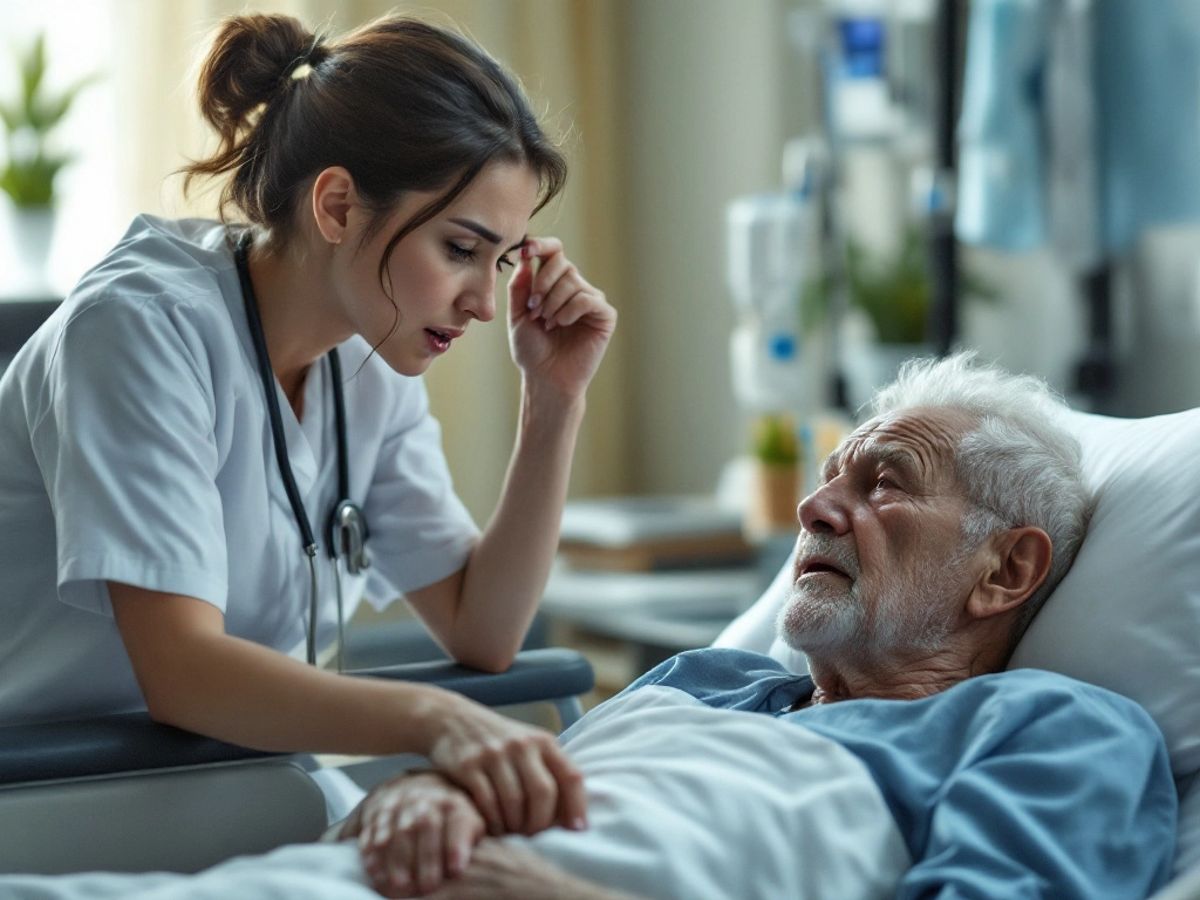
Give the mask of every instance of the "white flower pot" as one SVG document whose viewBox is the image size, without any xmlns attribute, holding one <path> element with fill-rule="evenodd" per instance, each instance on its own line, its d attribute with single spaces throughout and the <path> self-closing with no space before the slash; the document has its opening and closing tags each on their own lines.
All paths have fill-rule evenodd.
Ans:
<svg viewBox="0 0 1200 900">
<path fill-rule="evenodd" d="M 56 210 L 52 207 L 16 207 L 9 205 L 8 210 L 8 251 L 13 263 L 3 280 L 4 293 L 28 296 L 48 295 L 53 293 L 48 266 L 56 226 Z"/>
</svg>

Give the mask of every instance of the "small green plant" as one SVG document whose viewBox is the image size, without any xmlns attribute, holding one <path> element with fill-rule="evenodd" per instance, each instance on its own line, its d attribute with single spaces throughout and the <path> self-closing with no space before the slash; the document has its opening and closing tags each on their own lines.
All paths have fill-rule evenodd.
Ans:
<svg viewBox="0 0 1200 900">
<path fill-rule="evenodd" d="M 932 301 L 932 284 L 928 272 L 925 241 L 919 229 L 911 227 L 905 229 L 898 253 L 885 259 L 870 254 L 863 245 L 851 238 L 845 244 L 844 275 L 849 302 L 863 311 L 872 323 L 880 343 L 919 343 L 925 340 Z M 826 313 L 832 284 L 827 276 L 806 285 L 802 301 L 803 316 L 806 327 L 818 325 Z M 961 274 L 963 295 L 991 301 L 997 298 L 995 290 L 969 271 Z"/>
<path fill-rule="evenodd" d="M 71 154 L 54 151 L 49 143 L 49 136 L 67 114 L 79 93 L 97 79 L 94 75 L 81 79 L 58 94 L 49 94 L 44 86 L 47 64 L 44 34 L 38 34 L 26 52 L 18 54 L 17 61 L 20 79 L 19 94 L 15 101 L 0 102 L 0 118 L 5 130 L 6 161 L 0 172 L 0 187 L 18 207 L 44 207 L 52 205 L 54 200 L 54 181 L 58 172 L 73 159 Z"/>
<path fill-rule="evenodd" d="M 786 414 L 765 414 L 758 417 L 753 423 L 752 436 L 752 447 L 755 458 L 764 464 L 776 466 L 796 466 L 800 460 L 800 448 L 797 438 L 795 422 L 791 416 Z"/>
</svg>

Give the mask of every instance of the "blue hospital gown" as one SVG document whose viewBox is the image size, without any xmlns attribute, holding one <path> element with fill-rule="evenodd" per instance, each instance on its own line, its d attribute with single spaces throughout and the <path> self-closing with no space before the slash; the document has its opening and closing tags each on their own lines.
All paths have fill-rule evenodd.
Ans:
<svg viewBox="0 0 1200 900">
<path fill-rule="evenodd" d="M 862 760 L 878 786 L 915 861 L 898 888 L 897 898 L 1081 898 L 1144 898 L 1168 879 L 1176 832 L 1177 798 L 1162 737 L 1152 719 L 1135 703 L 1115 693 L 1050 672 L 1022 669 L 970 678 L 941 693 L 919 700 L 852 699 L 788 712 L 789 707 L 812 696 L 812 679 L 790 673 L 768 656 L 737 650 L 709 648 L 680 654 L 654 668 L 625 690 L 656 684 L 681 690 L 710 706 L 770 714 L 834 740 Z"/>
</svg>

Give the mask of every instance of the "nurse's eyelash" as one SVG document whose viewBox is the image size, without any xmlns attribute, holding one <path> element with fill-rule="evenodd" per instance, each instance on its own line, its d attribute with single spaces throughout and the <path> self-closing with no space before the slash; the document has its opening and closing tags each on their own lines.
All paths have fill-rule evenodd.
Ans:
<svg viewBox="0 0 1200 900">
<path fill-rule="evenodd" d="M 454 260 L 466 263 L 472 262 L 476 257 L 476 252 L 474 248 L 468 248 L 460 245 L 452 241 L 448 241 L 447 244 L 449 255 Z"/>
<path fill-rule="evenodd" d="M 465 263 L 471 263 L 476 259 L 477 253 L 475 249 L 462 246 L 452 241 L 448 241 L 447 244 L 449 255 L 453 260 Z M 506 267 L 513 267 L 513 263 L 506 253 L 498 259 L 496 266 L 498 271 L 502 271 Z"/>
</svg>

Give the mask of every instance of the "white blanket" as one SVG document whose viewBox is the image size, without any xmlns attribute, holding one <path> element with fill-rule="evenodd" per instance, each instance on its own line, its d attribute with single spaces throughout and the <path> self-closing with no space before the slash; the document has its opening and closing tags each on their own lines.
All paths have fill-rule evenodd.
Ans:
<svg viewBox="0 0 1200 900">
<path fill-rule="evenodd" d="M 586 776 L 590 829 L 582 834 L 555 829 L 529 839 L 513 837 L 506 840 L 528 844 L 570 872 L 644 897 L 728 900 L 831 898 L 847 900 L 889 897 L 911 860 L 882 798 L 863 764 L 845 749 L 798 726 L 765 715 L 711 709 L 672 687 L 647 687 L 592 712 L 567 734 L 565 745 Z M 377 896 L 366 887 L 353 845 L 288 846 L 263 857 L 239 859 L 196 875 L 91 875 L 50 878 L 0 878 L 0 896 L 17 900 L 97 900 L 120 897 L 141 900 L 204 900 L 233 897 L 249 900 L 358 900 Z"/>
<path fill-rule="evenodd" d="M 863 763 L 839 745 L 796 725 L 761 714 L 712 709 L 673 687 L 646 687 L 596 709 L 568 733 L 565 745 L 586 776 L 591 830 L 582 834 L 554 829 L 528 840 L 537 850 L 571 871 L 648 898 L 765 898 L 839 898 L 845 900 L 893 896 L 898 880 L 912 862 L 884 801 Z"/>
</svg>

